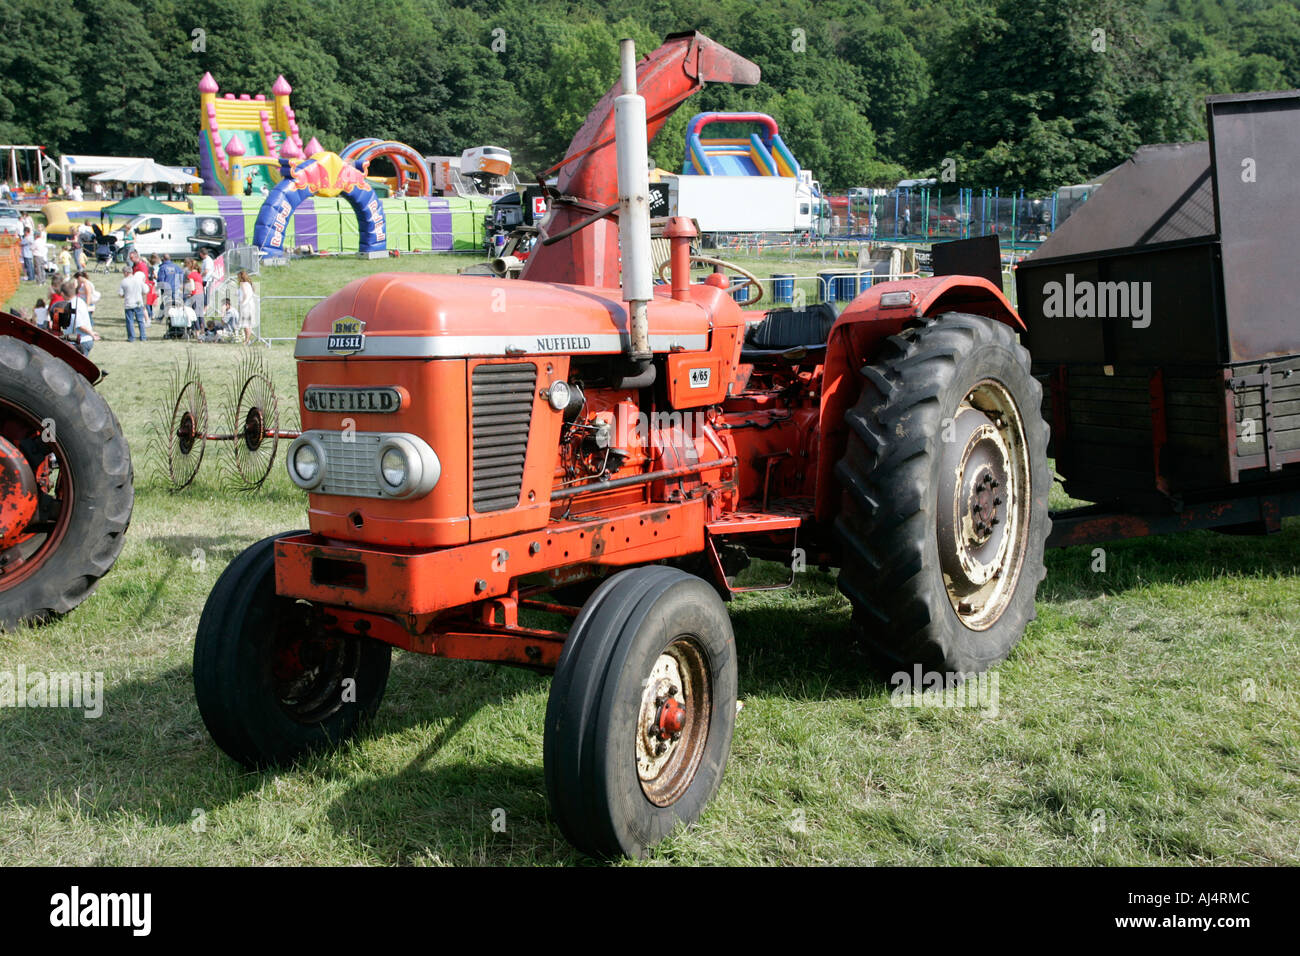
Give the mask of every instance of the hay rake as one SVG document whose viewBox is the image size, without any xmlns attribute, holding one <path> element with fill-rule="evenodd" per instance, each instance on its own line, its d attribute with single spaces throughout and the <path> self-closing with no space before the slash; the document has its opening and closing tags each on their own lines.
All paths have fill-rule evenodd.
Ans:
<svg viewBox="0 0 1300 956">
<path fill-rule="evenodd" d="M 215 432 L 210 424 L 208 395 L 193 353 L 188 354 L 183 366 L 179 361 L 172 371 L 164 401 L 160 405 L 150 429 L 149 453 L 157 478 L 176 492 L 195 481 L 209 442 L 222 443 L 227 450 L 219 464 L 220 481 L 228 491 L 253 492 L 265 482 L 274 463 L 280 440 L 298 438 L 299 430 L 282 428 L 280 404 L 270 372 L 260 354 L 250 350 L 240 361 L 223 396 Z"/>
</svg>

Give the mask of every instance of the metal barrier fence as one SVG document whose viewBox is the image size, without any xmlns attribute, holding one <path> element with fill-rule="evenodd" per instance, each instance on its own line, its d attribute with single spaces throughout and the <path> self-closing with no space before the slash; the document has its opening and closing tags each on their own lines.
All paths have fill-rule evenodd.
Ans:
<svg viewBox="0 0 1300 956">
<path fill-rule="evenodd" d="M 291 342 L 295 340 L 310 309 L 323 300 L 325 296 L 259 296 L 258 322 L 256 331 L 258 340 L 268 345 L 277 342 Z"/>
<path fill-rule="evenodd" d="M 251 276 L 259 274 L 260 270 L 261 258 L 259 251 L 256 247 L 245 244 L 240 244 L 227 247 L 223 253 L 227 275 L 237 275 L 240 270 L 244 271 Z"/>
<path fill-rule="evenodd" d="M 1040 244 L 1091 195 L 1092 186 L 1071 187 L 1040 197 L 1028 197 L 1023 190 L 1004 195 L 999 189 L 943 188 L 938 185 L 876 191 L 867 196 L 827 196 L 821 218 L 813 234 L 823 237 L 856 237 L 910 241 L 941 240 L 996 235 L 1007 245 Z"/>
</svg>

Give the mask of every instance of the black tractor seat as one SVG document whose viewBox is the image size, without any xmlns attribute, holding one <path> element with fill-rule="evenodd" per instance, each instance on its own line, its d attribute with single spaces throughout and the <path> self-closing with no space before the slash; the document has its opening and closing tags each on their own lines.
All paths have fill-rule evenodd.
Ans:
<svg viewBox="0 0 1300 956">
<path fill-rule="evenodd" d="M 807 357 L 818 358 L 824 354 L 829 333 L 837 314 L 831 305 L 821 303 L 798 310 L 786 308 L 769 310 L 762 320 L 749 326 L 746 332 L 741 354 L 741 362 L 752 363 L 775 360 L 782 361 L 798 361 Z"/>
</svg>

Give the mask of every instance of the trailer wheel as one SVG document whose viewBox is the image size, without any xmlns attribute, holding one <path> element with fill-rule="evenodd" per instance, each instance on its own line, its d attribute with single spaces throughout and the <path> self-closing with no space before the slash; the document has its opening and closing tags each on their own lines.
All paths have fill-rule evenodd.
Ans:
<svg viewBox="0 0 1300 956">
<path fill-rule="evenodd" d="M 549 696 L 544 737 L 545 776 L 551 809 L 562 832 L 575 847 L 595 857 L 641 856 L 679 825 L 693 823 L 718 789 L 728 756 L 735 722 L 737 675 L 733 632 L 724 606 L 708 583 L 674 568 L 653 566 L 622 571 L 606 580 L 582 609 L 561 654 Z"/>
<path fill-rule="evenodd" d="M 195 639 L 194 676 L 196 700 L 204 723 L 217 745 L 235 760 L 254 769 L 287 764 L 307 752 L 334 746 L 354 734 L 377 710 L 385 689 L 391 660 L 391 646 L 378 640 L 332 634 L 324 630 L 313 605 L 277 596 L 274 584 L 274 543 L 281 534 L 257 542 L 235 558 L 219 578 L 204 607 Z"/>
<path fill-rule="evenodd" d="M 66 363 L 37 347 L 12 337 L 0 338 L 0 492 L 0 630 L 26 621 L 35 623 L 69 611 L 86 599 L 121 553 L 134 502 L 131 456 L 124 434 L 110 407 L 85 379 Z"/>
<path fill-rule="evenodd" d="M 850 438 L 835 472 L 845 492 L 835 529 L 845 549 L 838 585 L 854 606 L 854 620 L 860 639 L 890 667 L 920 665 L 951 676 L 979 672 L 1006 657 L 1035 616 L 1035 592 L 1045 573 L 1043 553 L 1050 526 L 1047 502 L 1051 481 L 1046 449 L 1049 431 L 1040 414 L 1041 386 L 1031 375 L 1029 355 L 1005 324 L 982 316 L 950 313 L 924 320 L 887 340 L 876 360 L 862 369 L 863 393 L 847 417 Z"/>
</svg>

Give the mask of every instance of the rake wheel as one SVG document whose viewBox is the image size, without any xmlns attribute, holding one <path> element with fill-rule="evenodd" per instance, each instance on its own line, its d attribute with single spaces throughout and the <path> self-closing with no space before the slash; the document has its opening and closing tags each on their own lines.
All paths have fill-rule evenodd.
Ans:
<svg viewBox="0 0 1300 956">
<path fill-rule="evenodd" d="M 183 367 L 178 362 L 172 372 L 166 398 L 160 410 L 162 419 L 155 421 L 151 442 L 153 457 L 163 480 L 173 491 L 179 491 L 192 483 L 198 472 L 204 454 L 208 429 L 208 402 L 192 353 Z"/>
<path fill-rule="evenodd" d="M 259 488 L 266 480 L 274 463 L 278 447 L 280 430 L 280 410 L 274 384 L 259 353 L 250 352 L 241 362 L 237 370 L 226 407 L 224 431 L 233 437 L 230 452 L 225 461 L 225 481 L 233 491 L 250 492 Z"/>
</svg>

